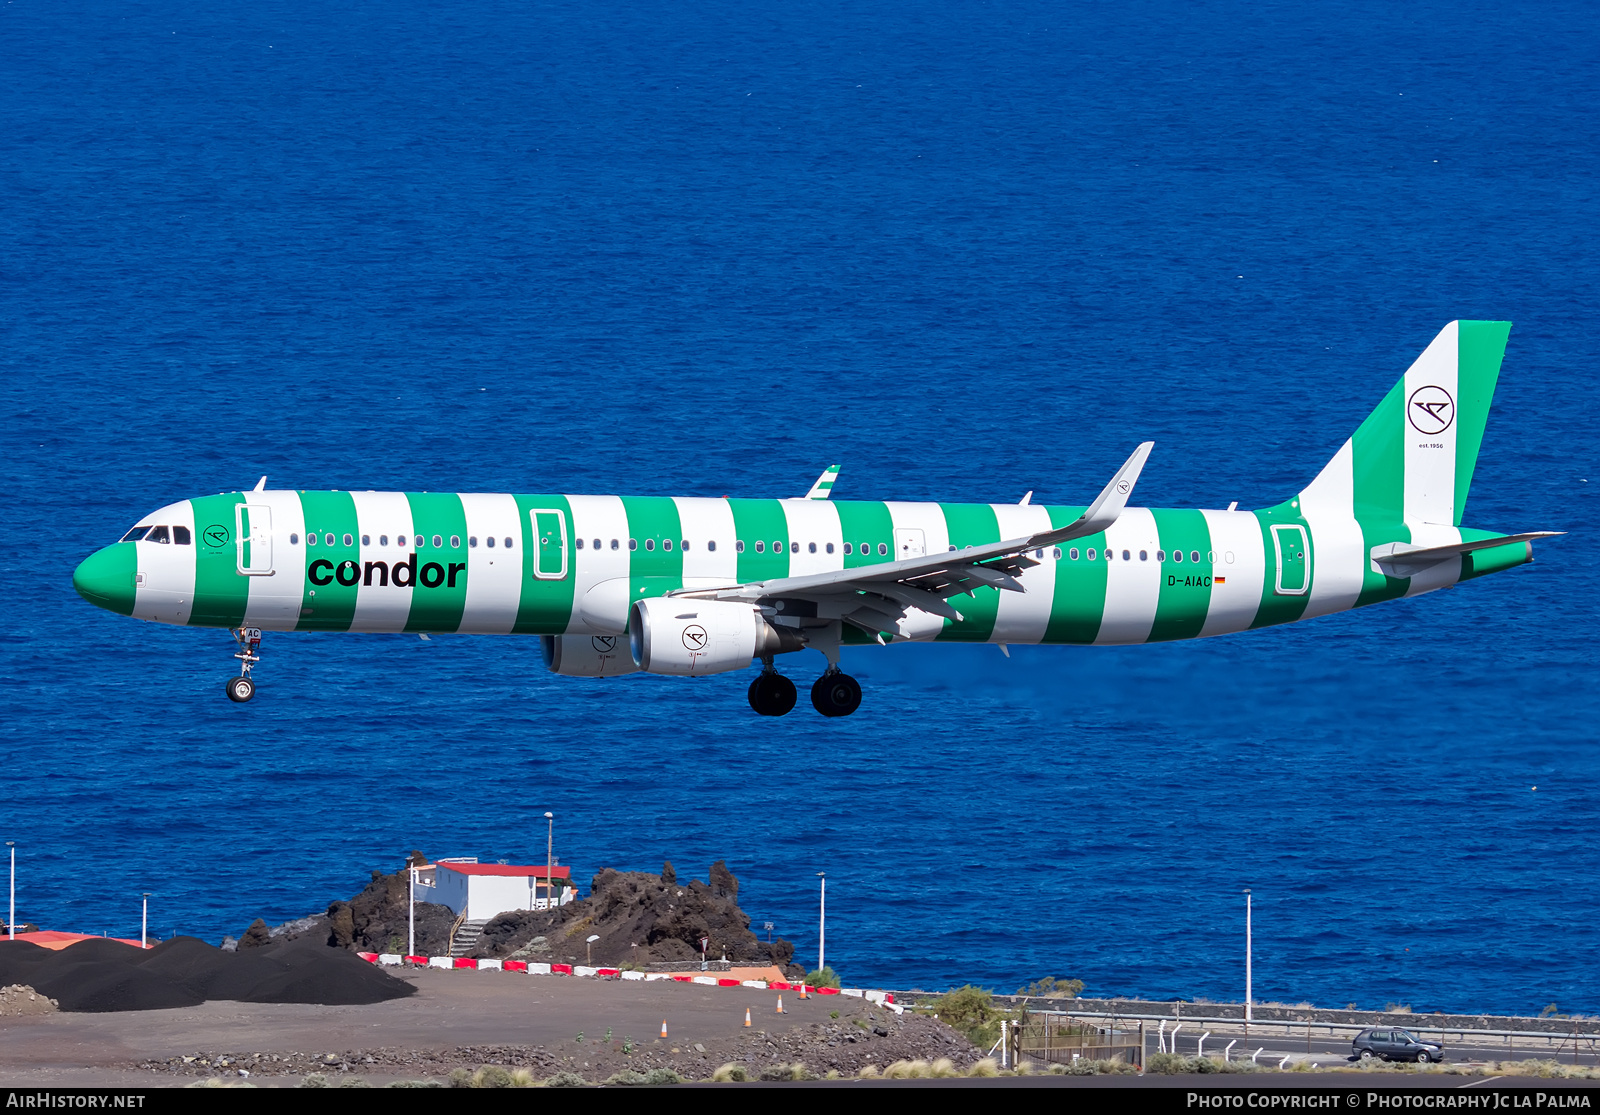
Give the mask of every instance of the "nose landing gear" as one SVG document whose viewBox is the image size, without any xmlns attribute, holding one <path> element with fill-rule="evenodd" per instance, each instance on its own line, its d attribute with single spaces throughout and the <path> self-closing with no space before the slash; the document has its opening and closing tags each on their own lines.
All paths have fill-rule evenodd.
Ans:
<svg viewBox="0 0 1600 1115">
<path fill-rule="evenodd" d="M 226 685 L 226 692 L 229 699 L 237 703 L 249 702 L 254 695 L 255 685 L 250 675 L 251 670 L 261 660 L 258 652 L 261 641 L 261 630 L 252 628 L 240 628 L 230 630 L 240 650 L 233 656 L 241 662 L 240 675 L 229 679 Z"/>
<path fill-rule="evenodd" d="M 818 712 L 827 717 L 841 717 L 850 715 L 859 707 L 862 700 L 862 691 L 858 682 L 851 676 L 843 673 L 835 667 L 824 674 L 813 685 L 811 691 L 811 701 Z"/>
<path fill-rule="evenodd" d="M 747 696 L 752 709 L 762 716 L 782 716 L 791 711 L 797 702 L 797 690 L 792 681 L 775 671 L 770 658 L 763 659 L 764 670 L 753 680 L 748 689 Z"/>
</svg>

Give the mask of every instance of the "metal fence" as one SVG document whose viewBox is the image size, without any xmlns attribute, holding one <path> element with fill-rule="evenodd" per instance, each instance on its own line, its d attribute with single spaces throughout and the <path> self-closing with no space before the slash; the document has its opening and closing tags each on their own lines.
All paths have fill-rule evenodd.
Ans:
<svg viewBox="0 0 1600 1115">
<path fill-rule="evenodd" d="M 1027 1016 L 1015 1033 L 1015 1051 L 1022 1058 L 1040 1062 L 1068 1064 L 1075 1060 L 1121 1060 L 1142 1067 L 1144 1059 L 1144 1033 L 1142 1023 L 1138 1029 L 1118 1028 L 1115 1024 L 1097 1025 L 1092 1021 L 1056 1013 L 1034 1013 Z"/>
</svg>

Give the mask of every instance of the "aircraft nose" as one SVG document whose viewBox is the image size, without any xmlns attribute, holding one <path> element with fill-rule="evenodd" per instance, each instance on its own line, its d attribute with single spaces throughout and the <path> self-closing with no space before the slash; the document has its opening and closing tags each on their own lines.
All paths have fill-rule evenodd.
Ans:
<svg viewBox="0 0 1600 1115">
<path fill-rule="evenodd" d="M 96 551 L 79 564 L 73 575 L 73 588 L 85 599 L 96 606 L 124 615 L 132 615 L 135 598 L 136 549 L 134 543 L 117 543 Z"/>
</svg>

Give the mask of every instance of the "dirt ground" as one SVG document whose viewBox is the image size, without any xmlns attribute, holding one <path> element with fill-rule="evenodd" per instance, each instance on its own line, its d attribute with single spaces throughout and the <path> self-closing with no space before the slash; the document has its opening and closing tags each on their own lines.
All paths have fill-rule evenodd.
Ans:
<svg viewBox="0 0 1600 1115">
<path fill-rule="evenodd" d="M 615 981 L 488 971 L 406 970 L 419 994 L 368 1006 L 312 1006 L 215 1001 L 189 1008 L 118 1013 L 58 1013 L 0 1019 L 0 1086 L 122 1086 L 191 1083 L 196 1077 L 248 1075 L 254 1085 L 295 1085 L 309 1072 L 367 1077 L 372 1084 L 443 1076 L 454 1068 L 496 1064 L 527 1067 L 542 1077 L 566 1069 L 598 1081 L 624 1069 L 672 1068 L 686 1079 L 706 1079 L 723 1063 L 738 1062 L 753 1069 L 800 1060 L 820 1075 L 832 1068 L 851 1076 L 869 1062 L 882 1066 L 900 1059 L 948 1057 L 963 1067 L 982 1056 L 963 1036 L 931 1018 L 895 1013 L 854 997 L 781 994 L 786 1014 L 775 1013 L 780 992 L 661 982 Z M 743 1027 L 747 1008 L 753 1025 Z"/>
</svg>

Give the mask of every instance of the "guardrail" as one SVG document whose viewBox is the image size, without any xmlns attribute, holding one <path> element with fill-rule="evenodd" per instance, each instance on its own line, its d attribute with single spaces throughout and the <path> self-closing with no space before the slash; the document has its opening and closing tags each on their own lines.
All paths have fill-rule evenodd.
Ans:
<svg viewBox="0 0 1600 1115">
<path fill-rule="evenodd" d="M 1600 1055 L 1600 1032 L 1553 1032 L 1387 1024 L 1380 1025 L 1307 1020 L 1259 1019 L 1251 1020 L 1229 1017 L 1185 1015 L 1180 1025 L 1221 1026 L 1245 1030 L 1252 1034 L 1271 1034 L 1280 1028 L 1286 1037 L 1303 1030 L 1308 1041 L 1317 1029 L 1326 1029 L 1330 1038 L 1338 1031 L 1353 1033 L 1375 1028 L 1399 1028 L 1421 1035 L 1455 1036 L 1460 1044 L 1469 1044 L 1469 1039 L 1483 1038 L 1504 1039 L 1509 1054 L 1515 1041 L 1544 1039 L 1546 1046 L 1555 1045 L 1558 1053 L 1570 1042 L 1575 1056 L 1580 1050 L 1580 1043 L 1587 1043 L 1589 1054 Z M 1052 1014 L 1076 1019 L 1151 1022 L 1174 1022 L 1173 1016 L 1122 1012 L 1053 1010 L 1049 1011 L 1030 1011 L 1031 1014 Z M 1491 1042 L 1470 1042 L 1487 1046 Z"/>
</svg>

